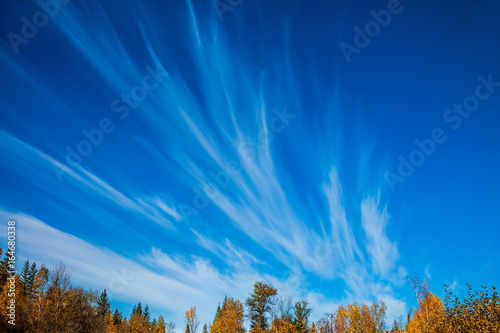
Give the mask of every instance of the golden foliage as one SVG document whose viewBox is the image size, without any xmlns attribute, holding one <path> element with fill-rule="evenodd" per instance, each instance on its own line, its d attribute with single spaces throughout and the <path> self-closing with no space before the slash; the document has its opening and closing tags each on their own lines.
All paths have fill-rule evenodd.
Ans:
<svg viewBox="0 0 500 333">
<path fill-rule="evenodd" d="M 294 333 L 294 326 L 292 322 L 286 319 L 279 318 L 273 320 L 272 324 L 271 333 Z"/>
<path fill-rule="evenodd" d="M 135 307 L 129 319 L 124 318 L 118 310 L 111 313 L 105 290 L 99 298 L 98 293 L 71 286 L 70 275 L 61 264 L 51 270 L 42 265 L 39 269 L 26 263 L 24 273 L 11 275 L 7 272 L 6 259 L 0 262 L 0 332 L 65 332 L 140 333 L 147 332 L 158 333 L 173 332 L 175 325 L 171 322 L 166 324 L 162 316 L 152 322 L 147 305 L 143 311 L 140 303 Z M 355 303 L 340 306 L 316 322 L 309 323 L 308 318 L 311 310 L 306 299 L 296 303 L 294 313 L 291 298 L 275 302 L 276 289 L 262 282 L 256 282 L 253 290 L 246 302 L 250 324 L 250 333 L 380 333 L 386 330 L 384 319 L 387 308 L 383 302 L 373 304 Z M 413 277 L 408 279 L 414 288 L 418 306 L 409 316 L 404 332 L 411 333 L 496 333 L 500 332 L 500 299 L 494 286 L 489 291 L 486 287 L 473 291 L 469 285 L 467 296 L 461 299 L 445 289 L 444 305 L 439 297 L 430 292 L 426 281 Z M 224 301 L 218 309 L 214 320 L 209 329 L 209 333 L 244 333 L 244 307 L 240 301 L 226 296 Z M 185 314 L 186 327 L 185 332 L 197 333 L 199 324 L 196 307 L 191 307 Z M 16 326 L 9 325 L 9 307 L 15 294 Z M 403 333 L 401 321 L 394 321 L 391 333 Z M 267 322 L 269 315 L 272 319 L 270 328 Z M 204 328 L 204 333 L 208 333 L 208 328 Z"/>
<path fill-rule="evenodd" d="M 12 279 L 6 269 L 3 259 L 0 263 L 0 332 L 27 332 L 31 333 L 74 332 L 118 333 L 141 332 L 165 333 L 165 324 L 162 316 L 154 324 L 149 322 L 148 316 L 137 314 L 132 315 L 130 322 L 123 318 L 117 309 L 113 315 L 109 312 L 109 303 L 107 303 L 107 296 L 99 299 L 96 292 L 72 286 L 70 274 L 61 264 L 50 270 L 43 265 L 38 269 L 33 265 L 24 264 L 31 270 L 26 270 L 21 274 L 12 274 Z M 10 310 L 8 305 L 15 302 L 15 326 L 8 323 Z"/>
<path fill-rule="evenodd" d="M 472 289 L 468 284 L 468 295 L 462 301 L 456 296 L 446 290 L 445 305 L 442 304 L 440 298 L 429 292 L 421 303 L 418 309 L 414 311 L 413 316 L 406 326 L 406 332 L 433 333 L 457 333 L 480 332 L 500 332 L 500 301 L 497 293 L 495 287 L 491 287 L 491 293 L 484 287 L 479 291 L 472 291 Z"/>
<path fill-rule="evenodd" d="M 440 299 L 436 296 L 430 292 L 428 292 L 421 302 L 421 303 L 418 309 L 414 311 L 413 316 L 407 324 L 406 328 L 406 332 L 411 333 L 419 333 L 436 332 L 440 326 L 443 320 L 444 314 L 444 307 Z"/>
<path fill-rule="evenodd" d="M 455 296 L 447 290 L 447 285 L 445 290 L 446 294 L 445 300 L 446 306 L 445 317 L 442 322 L 440 328 L 440 332 L 455 332 L 459 333 L 466 332 L 500 332 L 500 300 L 495 288 L 491 286 L 491 292 L 484 286 L 479 290 L 472 291 L 472 287 L 468 284 L 468 295 L 461 301 Z"/>
<path fill-rule="evenodd" d="M 199 325 L 198 318 L 197 320 L 196 306 L 194 306 L 189 309 L 185 314 L 186 327 L 185 331 L 188 332 L 192 333 L 196 333 Z"/>
<path fill-rule="evenodd" d="M 333 325 L 335 333 L 361 333 L 384 332 L 384 320 L 386 309 L 386 305 L 382 302 L 373 304 L 369 307 L 365 304 L 360 305 L 357 303 L 349 304 L 346 306 L 341 305 L 337 309 Z M 319 327 L 319 329 L 329 333 L 328 328 L 328 320 L 325 319 L 321 322 L 327 324 L 327 328 Z"/>
<path fill-rule="evenodd" d="M 210 333 L 243 333 L 244 331 L 243 323 L 244 319 L 244 313 L 243 306 L 240 301 L 235 299 L 226 297 L 222 306 L 216 315 L 216 317 L 210 329 Z"/>
</svg>

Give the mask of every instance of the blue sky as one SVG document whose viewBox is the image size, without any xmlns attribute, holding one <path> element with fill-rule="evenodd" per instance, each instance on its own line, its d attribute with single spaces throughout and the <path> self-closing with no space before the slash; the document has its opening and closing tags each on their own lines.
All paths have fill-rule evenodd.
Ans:
<svg viewBox="0 0 500 333">
<path fill-rule="evenodd" d="M 196 304 L 202 323 L 212 321 L 217 305 L 226 294 L 245 301 L 254 281 L 263 279 L 278 287 L 281 294 L 310 300 L 315 320 L 341 302 L 383 300 L 389 307 L 388 319 L 404 315 L 416 303 L 405 277 L 412 272 L 428 279 L 432 290 L 440 296 L 446 282 L 459 294 L 465 285 L 498 285 L 500 261 L 494 250 L 500 229 L 499 196 L 500 92 L 500 3 L 496 1 L 316 1 L 286 2 L 220 0 L 217 9 L 211 1 L 142 1 L 68 1 L 44 8 L 27 0 L 1 5 L 0 89 L 0 214 L 5 232 L 9 218 L 18 221 L 18 257 L 54 265 L 63 260 L 78 285 L 110 291 L 112 303 L 127 314 L 138 300 L 182 326 L 183 312 Z"/>
</svg>

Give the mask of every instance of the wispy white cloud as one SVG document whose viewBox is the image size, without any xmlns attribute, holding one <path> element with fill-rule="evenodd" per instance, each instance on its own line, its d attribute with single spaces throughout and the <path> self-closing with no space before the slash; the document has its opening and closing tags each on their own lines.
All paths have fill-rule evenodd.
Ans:
<svg viewBox="0 0 500 333">
<path fill-rule="evenodd" d="M 428 280 L 430 280 L 431 279 L 430 266 L 431 265 L 427 265 L 425 269 L 425 275 Z"/>
<path fill-rule="evenodd" d="M 367 250 L 371 259 L 374 272 L 383 276 L 389 273 L 395 266 L 396 262 L 399 258 L 399 255 L 396 244 L 390 241 L 387 235 L 386 228 L 389 221 L 389 215 L 386 208 L 380 210 L 379 205 L 379 200 L 371 197 L 364 200 L 361 204 L 362 225 L 365 232 L 366 237 L 368 241 L 367 246 Z"/>
<path fill-rule="evenodd" d="M 201 320 L 208 322 L 211 318 L 211 313 L 221 299 L 232 290 L 239 291 L 238 297 L 244 297 L 243 291 L 250 290 L 252 280 L 257 279 L 258 275 L 251 272 L 241 272 L 239 276 L 224 274 L 215 269 L 207 259 L 192 257 L 170 256 L 153 247 L 149 254 L 127 256 L 121 255 L 107 249 L 95 246 L 81 239 L 53 228 L 36 218 L 20 213 L 12 212 L 2 209 L 0 215 L 3 220 L 14 219 L 18 226 L 19 248 L 18 255 L 38 263 L 47 263 L 52 266 L 62 261 L 72 274 L 73 281 L 88 288 L 102 289 L 106 288 L 112 301 L 118 301 L 133 304 L 139 301 L 146 303 L 157 313 L 163 313 L 169 318 L 180 324 L 185 310 L 194 305 L 200 308 Z"/>
<path fill-rule="evenodd" d="M 314 212 L 314 219 L 302 213 L 308 208 L 283 169 L 277 146 L 272 143 L 287 137 L 286 126 L 308 120 L 297 95 L 290 99 L 278 98 L 285 91 L 301 91 L 298 78 L 293 75 L 291 63 L 281 64 L 281 55 L 274 56 L 271 66 L 286 87 L 264 89 L 265 78 L 276 79 L 264 69 L 257 69 L 258 75 L 237 63 L 244 52 L 229 51 L 231 46 L 223 31 L 198 19 L 193 7 L 189 2 L 190 27 L 183 43 L 196 46 L 188 50 L 200 87 L 195 86 L 178 69 L 170 53 L 159 54 L 155 47 L 164 43 L 163 38 L 139 23 L 139 15 L 128 24 L 141 26 L 146 52 L 143 56 L 166 69 L 170 74 L 144 105 L 144 110 L 134 113 L 134 124 L 122 123 L 119 130 L 138 144 L 143 157 L 163 173 L 150 176 L 156 180 L 165 177 L 158 188 L 170 188 L 170 180 L 177 182 L 177 190 L 210 188 L 214 181 L 210 174 L 222 171 L 230 160 L 238 163 L 239 171 L 230 177 L 228 186 L 220 186 L 217 195 L 207 195 L 214 209 L 201 214 L 199 222 L 217 220 L 219 224 L 250 240 L 245 246 L 214 231 L 208 222 L 203 233 L 196 223 L 184 227 L 186 243 L 180 254 L 171 254 L 160 245 L 172 239 L 163 239 L 146 252 L 131 250 L 131 258 L 91 244 L 92 234 L 88 242 L 55 229 L 32 217 L 17 213 L 12 215 L 30 227 L 25 240 L 31 246 L 28 254 L 38 261 L 65 261 L 77 280 L 101 289 L 125 270 L 130 273 L 121 279 L 134 278 L 123 290 L 114 293 L 115 299 L 131 303 L 142 300 L 179 318 L 190 305 L 198 305 L 204 321 L 210 320 L 216 305 L 227 292 L 243 300 L 256 279 L 266 279 L 296 298 L 308 297 L 320 315 L 339 302 L 362 298 L 368 301 L 385 300 L 395 305 L 395 311 L 403 311 L 404 302 L 398 301 L 394 290 L 400 283 L 404 268 L 398 265 L 398 245 L 387 236 L 389 216 L 386 208 L 380 209 L 379 198 L 370 197 L 353 205 L 361 210 L 353 213 L 349 210 L 351 197 L 346 199 L 338 169 L 331 163 L 312 164 L 307 172 L 318 173 L 319 183 L 310 186 L 324 212 Z M 154 222 L 166 229 L 179 231 L 178 224 L 184 222 L 176 199 L 187 195 L 167 195 L 156 189 L 147 194 L 124 180 L 136 176 L 135 169 L 121 177 L 126 184 L 113 182 L 98 172 L 82 166 L 69 167 L 63 160 L 0 130 L 0 140 L 4 143 L 0 148 L 8 168 L 33 182 L 44 180 L 44 184 L 55 184 L 57 176 L 51 172 L 35 171 L 40 166 L 63 174 L 65 181 L 61 197 L 72 191 L 85 192 L 82 196 L 125 211 L 131 216 Z M 61 32 L 98 74 L 113 93 L 101 106 L 108 114 L 109 104 L 121 91 L 127 92 L 144 74 L 127 52 L 114 25 L 106 20 L 99 20 L 99 33 L 82 29 L 93 25 L 94 17 L 85 15 L 69 5 L 58 22 Z M 325 281 L 342 280 L 346 286 L 341 295 L 330 298 L 318 292 L 307 291 L 305 281 L 308 274 Z M 198 246 L 225 261 L 226 270 L 219 269 L 208 257 L 193 256 L 187 249 Z M 89 5 L 88 10 L 103 18 L 107 15 L 102 5 Z M 288 268 L 283 276 L 274 277 L 271 262 Z M 281 115 L 286 111 L 303 120 L 283 119 L 274 111 L 277 106 Z M 301 159 L 316 154 L 331 155 L 327 148 L 323 147 L 313 154 L 298 154 Z M 355 232 L 360 223 L 368 243 Z M 272 130 L 276 120 L 284 127 L 284 132 Z M 140 135 L 131 130 L 133 126 L 140 128 Z M 138 12 L 143 14 L 143 6 L 137 5 Z M 32 230 L 45 237 L 41 241 Z M 127 150 L 127 159 L 135 155 Z M 29 169 L 30 176 L 20 174 Z M 28 80 L 35 80 L 25 71 Z M 14 170 L 22 164 L 24 169 Z"/>
<path fill-rule="evenodd" d="M 453 292 L 454 292 L 461 287 L 457 280 L 455 279 L 449 286 L 449 290 Z"/>
<path fill-rule="evenodd" d="M 19 227 L 18 236 L 22 241 L 19 247 L 18 260 L 28 259 L 39 263 L 48 263 L 51 267 L 62 261 L 71 273 L 74 283 L 101 290 L 106 288 L 112 302 L 117 301 L 133 304 L 140 301 L 144 304 L 148 304 L 155 313 L 163 313 L 167 318 L 181 324 L 185 310 L 194 305 L 198 306 L 201 322 L 210 322 L 213 318 L 213 311 L 226 294 L 245 301 L 255 281 L 265 280 L 275 285 L 284 294 L 292 295 L 296 299 L 311 296 L 312 305 L 325 306 L 326 297 L 320 294 L 307 292 L 303 287 L 303 277 L 299 275 L 292 275 L 281 278 L 259 273 L 249 266 L 235 271 L 221 272 L 213 266 L 209 259 L 193 256 L 170 255 L 157 248 L 152 248 L 150 253 L 140 254 L 122 255 L 105 248 L 98 247 L 68 233 L 62 232 L 31 216 L 7 210 L 0 209 L 0 218 L 4 220 L 14 219 Z M 21 244 L 30 244 L 23 248 Z"/>
<path fill-rule="evenodd" d="M 167 228 L 174 229 L 174 222 L 179 219 L 179 215 L 174 209 L 169 207 L 157 197 L 147 202 L 142 199 L 133 199 L 104 181 L 96 175 L 79 165 L 71 167 L 64 163 L 59 161 L 33 146 L 22 141 L 10 134 L 0 129 L 0 139 L 4 144 L 0 148 L 9 168 L 18 172 L 27 168 L 32 172 L 36 165 L 44 166 L 46 170 L 51 170 L 54 172 L 30 174 L 33 182 L 40 182 L 42 178 L 46 184 L 51 184 L 56 187 L 63 185 L 58 181 L 58 176 L 61 176 L 76 189 L 88 192 L 94 197 L 100 197 L 106 200 L 111 204 L 116 205 L 127 211 L 138 214 Z M 23 160 L 23 167 L 18 169 L 16 165 Z M 67 186 L 65 183 L 65 188 L 67 191 Z"/>
<path fill-rule="evenodd" d="M 349 222 L 348 222 L 345 209 L 342 203 L 342 189 L 338 175 L 337 170 L 333 167 L 329 173 L 328 181 L 323 186 L 323 191 L 328 204 L 329 215 L 329 219 L 331 230 L 330 236 L 336 247 L 335 255 L 340 257 L 340 261 L 335 269 L 347 272 L 355 268 L 353 266 L 358 257 L 361 261 L 363 259 L 362 254 L 358 247 L 353 231 Z"/>
<path fill-rule="evenodd" d="M 192 231 L 196 236 L 198 245 L 213 253 L 226 262 L 226 264 L 234 270 L 241 270 L 242 267 L 248 269 L 251 265 L 255 263 L 260 264 L 265 264 L 246 251 L 236 246 L 226 238 L 222 242 L 218 242 L 207 236 L 202 235 L 196 230 L 192 229 Z"/>
</svg>

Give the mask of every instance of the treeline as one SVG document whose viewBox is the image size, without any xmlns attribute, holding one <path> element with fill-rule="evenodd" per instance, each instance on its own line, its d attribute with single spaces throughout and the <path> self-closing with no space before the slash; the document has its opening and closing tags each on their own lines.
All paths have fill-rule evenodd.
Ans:
<svg viewBox="0 0 500 333">
<path fill-rule="evenodd" d="M 399 333 L 403 332 L 416 333 L 454 333 L 487 332 L 496 333 L 500 332 L 500 301 L 494 286 L 490 291 L 484 286 L 481 291 L 474 291 L 469 287 L 468 295 L 464 299 L 460 299 L 445 288 L 445 302 L 428 290 L 427 282 L 416 277 L 407 278 L 415 291 L 418 306 L 408 314 L 405 324 L 402 318 L 393 321 L 391 326 L 386 324 L 385 319 L 387 308 L 383 302 L 368 305 L 363 303 L 356 303 L 341 305 L 315 322 L 308 322 L 311 310 L 306 299 L 293 303 L 290 298 L 280 298 L 276 289 L 272 286 L 263 282 L 254 283 L 254 289 L 245 303 L 247 310 L 246 316 L 243 310 L 243 305 L 236 299 L 226 297 L 223 303 L 217 309 L 214 320 L 211 325 L 204 325 L 202 333 L 245 333 L 243 322 L 245 317 L 249 319 L 250 333 L 380 333 L 384 332 Z M 185 315 L 186 326 L 184 333 L 197 333 L 199 324 L 196 318 L 196 308 L 192 307 Z"/>
<path fill-rule="evenodd" d="M 126 318 L 117 308 L 113 312 L 105 289 L 100 293 L 71 285 L 71 275 L 62 264 L 50 270 L 44 265 L 37 267 L 36 263 L 25 262 L 20 272 L 12 276 L 9 272 L 9 260 L 7 254 L 0 262 L 0 332 L 31 332 L 35 333 L 74 332 L 110 332 L 117 333 L 134 332 L 173 333 L 175 326 L 172 322 L 166 323 L 162 315 L 157 319 L 152 319 L 148 306 L 142 306 L 140 302 L 134 307 L 130 317 Z"/>
<path fill-rule="evenodd" d="M 408 279 L 415 291 L 418 306 L 410 312 L 406 318 L 400 318 L 389 325 L 385 322 L 387 307 L 383 302 L 371 304 L 355 303 L 339 306 L 316 321 L 310 321 L 311 308 L 307 300 L 294 301 L 278 294 L 278 290 L 266 282 L 256 282 L 251 293 L 244 303 L 227 296 L 217 307 L 213 321 L 201 327 L 195 306 L 186 311 L 182 331 L 186 333 L 246 333 L 244 322 L 249 328 L 249 333 L 377 333 L 386 332 L 397 333 L 404 332 L 417 333 L 496 332 L 500 332 L 500 300 L 494 286 L 489 291 L 485 286 L 479 291 L 473 291 L 470 286 L 467 297 L 460 299 L 446 288 L 444 302 L 429 291 L 426 281 L 413 277 Z M 71 285 L 70 273 L 60 264 L 50 271 L 44 264 L 39 267 L 34 263 L 25 262 L 20 273 L 10 276 L 8 258 L 6 255 L 0 262 L 0 332 L 69 332 L 124 333 L 135 332 L 172 333 L 176 330 L 173 322 L 166 323 L 163 317 L 151 318 L 149 307 L 137 303 L 129 317 L 125 317 L 118 309 L 112 310 L 105 290 L 100 293 Z M 12 318 L 11 309 L 12 292 L 15 292 L 15 326 L 8 323 Z"/>
</svg>

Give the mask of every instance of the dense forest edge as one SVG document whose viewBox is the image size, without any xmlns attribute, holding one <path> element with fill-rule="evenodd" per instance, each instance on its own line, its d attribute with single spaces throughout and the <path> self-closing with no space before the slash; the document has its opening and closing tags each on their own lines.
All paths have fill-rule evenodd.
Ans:
<svg viewBox="0 0 500 333">
<path fill-rule="evenodd" d="M 483 286 L 477 291 L 468 285 L 468 295 L 460 299 L 445 285 L 443 300 L 431 292 L 426 281 L 412 275 L 408 280 L 414 289 L 417 305 L 415 309 L 411 309 L 406 318 L 400 318 L 390 323 L 386 323 L 387 306 L 382 302 L 370 304 L 358 303 L 340 305 L 315 322 L 309 320 L 312 309 L 306 299 L 295 302 L 290 298 L 282 297 L 272 285 L 262 281 L 256 282 L 244 303 L 226 296 L 215 310 L 214 320 L 201 326 L 194 306 L 186 311 L 183 326 L 178 328 L 176 332 L 195 333 L 246 333 L 244 323 L 250 328 L 249 333 L 354 333 L 447 332 L 500 332 L 500 301 L 495 287 L 488 288 Z M 132 332 L 175 333 L 176 329 L 173 321 L 166 321 L 164 317 L 152 318 L 149 307 L 140 303 L 134 306 L 129 317 L 125 316 L 117 309 L 112 310 L 106 291 L 94 291 L 75 286 L 71 282 L 71 275 L 62 264 L 50 269 L 44 264 L 38 267 L 36 263 L 25 262 L 20 271 L 14 273 L 7 252 L 0 262 L 0 303 L 1 307 L 0 332 L 103 332 L 124 333 Z"/>
</svg>

